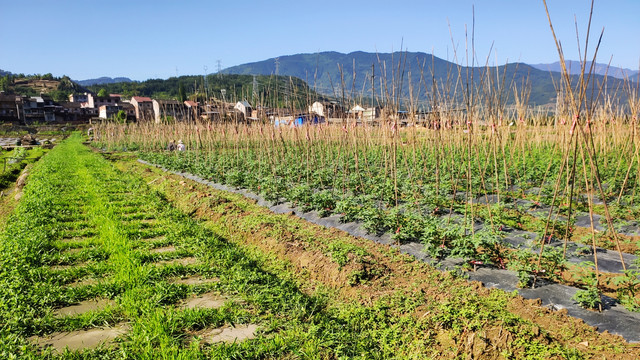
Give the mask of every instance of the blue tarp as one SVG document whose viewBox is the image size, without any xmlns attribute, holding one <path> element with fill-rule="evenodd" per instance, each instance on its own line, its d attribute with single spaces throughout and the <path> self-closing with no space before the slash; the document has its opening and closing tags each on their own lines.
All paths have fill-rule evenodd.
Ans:
<svg viewBox="0 0 640 360">
<path fill-rule="evenodd" d="M 314 114 L 303 114 L 296 116 L 293 120 L 289 122 L 281 120 L 277 120 L 273 123 L 276 127 L 281 126 L 286 126 L 297 127 L 302 126 L 306 124 L 312 125 L 317 124 L 324 123 L 325 121 L 324 117 Z"/>
</svg>

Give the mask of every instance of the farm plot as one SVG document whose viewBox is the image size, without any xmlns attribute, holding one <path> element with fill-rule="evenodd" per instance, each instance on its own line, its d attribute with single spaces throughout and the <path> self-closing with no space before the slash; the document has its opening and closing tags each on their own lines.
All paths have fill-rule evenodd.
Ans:
<svg viewBox="0 0 640 360">
<path fill-rule="evenodd" d="M 304 212 L 315 211 L 321 217 L 338 216 L 342 222 L 358 222 L 372 234 L 389 234 L 396 243 L 420 242 L 433 259 L 461 258 L 463 267 L 489 266 L 517 270 L 520 287 L 535 286 L 540 278 L 582 287 L 575 299 L 585 307 L 603 308 L 602 293 L 614 298 L 631 311 L 639 310 L 640 286 L 637 257 L 640 230 L 636 219 L 640 216 L 638 170 L 638 144 L 628 134 L 636 134 L 630 126 L 621 122 L 600 126 L 588 143 L 590 148 L 569 136 L 569 125 L 560 126 L 476 127 L 472 133 L 466 127 L 439 131 L 412 129 L 398 131 L 392 126 L 370 127 L 342 127 L 330 126 L 282 129 L 261 125 L 252 126 L 206 125 L 168 127 L 143 125 L 101 129 L 100 146 L 141 149 L 141 158 L 173 170 L 195 174 L 213 182 L 251 191 L 274 203 L 286 202 Z M 187 152 L 168 152 L 161 149 L 176 135 L 188 140 Z"/>
<path fill-rule="evenodd" d="M 402 256 L 392 254 L 398 264 L 417 269 L 418 281 L 405 280 L 405 287 L 392 287 L 366 303 L 340 298 L 327 286 L 300 278 L 289 263 L 247 245 L 249 233 L 265 234 L 278 228 L 279 220 L 260 213 L 247 217 L 237 233 L 204 226 L 169 204 L 164 193 L 149 189 L 160 181 L 117 169 L 99 155 L 82 146 L 80 137 L 75 135 L 58 146 L 33 167 L 24 195 L 0 236 L 0 353 L 3 358 L 205 358 L 362 357 L 366 358 L 451 357 L 466 353 L 488 356 L 553 358 L 571 356 L 578 358 L 601 353 L 634 355 L 618 337 L 600 335 L 573 322 L 560 328 L 569 335 L 542 327 L 507 310 L 506 304 L 515 299 L 512 295 L 469 287 L 465 281 L 433 271 Z M 332 245 L 331 257 L 345 269 L 375 258 L 346 243 Z M 245 204 L 219 200 L 218 207 L 208 204 L 219 214 L 236 214 Z M 375 278 L 360 275 L 352 285 L 356 294 Z M 573 348 L 579 338 L 592 345 Z M 291 228 L 293 238 L 305 231 Z M 434 297 L 444 296 L 448 301 L 434 301 Z"/>
<path fill-rule="evenodd" d="M 391 293 L 395 299 L 403 299 L 404 305 L 414 301 L 415 312 L 431 324 L 454 309 L 463 309 L 452 318 L 464 319 L 470 312 L 479 312 L 494 301 L 486 302 L 485 296 L 501 299 L 501 308 L 509 311 L 496 316 L 502 320 L 510 313 L 531 321 L 550 337 L 552 342 L 568 343 L 569 347 L 587 351 L 586 358 L 591 357 L 600 337 L 612 339 L 609 334 L 594 335 L 593 328 L 566 315 L 566 310 L 552 312 L 537 301 L 527 301 L 513 295 L 480 287 L 475 283 L 469 284 L 459 280 L 452 283 L 449 272 L 443 276 L 425 264 L 403 255 L 394 247 L 378 245 L 363 238 L 346 236 L 341 232 L 313 225 L 293 215 L 292 209 L 281 215 L 276 215 L 242 195 L 212 189 L 207 181 L 199 182 L 134 163 L 122 165 L 126 172 L 138 172 L 184 211 L 195 214 L 209 226 L 228 236 L 230 240 L 242 244 L 250 244 L 269 254 L 269 258 L 288 260 L 298 272 L 298 279 L 307 279 L 301 288 L 316 289 L 319 283 L 334 289 L 341 298 L 368 304 L 387 298 Z M 465 343 L 478 345 L 474 337 L 478 336 L 490 346 L 496 346 L 501 340 L 493 338 L 491 320 L 485 318 L 484 330 L 473 331 L 465 325 L 466 330 L 455 336 L 456 352 L 482 357 L 491 357 L 490 353 L 476 354 L 472 346 L 466 347 Z M 455 357 L 454 352 L 438 354 L 443 358 Z M 270 208 L 279 213 L 284 207 L 279 205 Z M 400 309 L 404 306 L 394 300 L 393 308 Z M 428 345 L 429 349 L 444 339 L 438 334 L 439 341 Z M 509 350 L 502 352 L 503 357 L 509 358 Z M 624 356 L 613 350 L 612 356 Z M 436 321 L 436 329 L 442 325 Z M 522 353 L 514 357 L 526 357 Z M 533 351 L 529 356 L 537 357 Z M 561 358 L 574 356 L 565 354 Z"/>
</svg>

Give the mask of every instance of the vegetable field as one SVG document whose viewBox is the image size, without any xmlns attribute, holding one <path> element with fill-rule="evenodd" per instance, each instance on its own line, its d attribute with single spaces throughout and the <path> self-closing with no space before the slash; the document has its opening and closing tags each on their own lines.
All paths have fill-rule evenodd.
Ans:
<svg viewBox="0 0 640 360">
<path fill-rule="evenodd" d="M 110 161 L 81 144 L 81 138 L 76 135 L 59 145 L 33 167 L 22 197 L 0 236 L 0 353 L 3 358 L 289 358 L 408 358 L 455 357 L 472 352 L 489 356 L 546 358 L 561 357 L 581 358 L 600 353 L 619 354 L 630 351 L 619 337 L 601 335 L 561 314 L 553 314 L 504 292 L 487 290 L 413 260 L 389 248 L 379 248 L 366 241 L 329 231 L 286 215 L 275 215 L 235 195 L 208 191 L 135 163 L 131 158 L 112 156 Z M 598 344 L 598 348 L 575 348 L 578 340 Z M 541 311 L 551 314 L 543 324 L 535 314 Z M 284 246 L 293 257 L 282 256 Z M 300 262 L 306 253 L 306 266 Z M 276 257 L 264 245 L 269 244 Z"/>
<path fill-rule="evenodd" d="M 638 249 L 640 238 L 640 193 L 637 132 L 636 125 L 621 121 L 600 123 L 580 129 L 583 139 L 577 136 L 578 130 L 571 124 L 541 125 L 522 123 L 517 126 L 464 126 L 438 130 L 418 128 L 397 129 L 393 123 L 377 127 L 344 125 L 284 129 L 267 126 L 200 125 L 164 126 L 142 125 L 101 129 L 103 148 L 140 149 L 140 158 L 172 170 L 195 174 L 217 183 L 248 189 L 275 203 L 287 202 L 306 211 L 315 211 L 320 216 L 338 216 L 342 222 L 356 222 L 373 234 L 389 233 L 395 243 L 420 242 L 433 259 L 460 258 L 462 268 L 487 266 L 517 271 L 521 288 L 534 287 L 539 279 L 582 287 L 575 300 L 587 308 L 602 309 L 602 292 L 633 312 L 639 310 Z M 188 152 L 167 152 L 162 149 L 175 136 L 186 140 Z"/>
</svg>

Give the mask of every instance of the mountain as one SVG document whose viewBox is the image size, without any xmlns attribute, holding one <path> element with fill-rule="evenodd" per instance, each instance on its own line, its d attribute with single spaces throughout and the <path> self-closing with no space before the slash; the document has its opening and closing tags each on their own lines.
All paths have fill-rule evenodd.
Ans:
<svg viewBox="0 0 640 360">
<path fill-rule="evenodd" d="M 97 85 L 128 82 L 132 82 L 134 81 L 126 77 L 118 77 L 114 78 L 108 77 L 99 77 L 101 78 L 82 80 L 73 80 L 80 85 L 85 86 Z"/>
<path fill-rule="evenodd" d="M 11 72 L 0 69 L 0 76 L 4 76 L 13 74 Z"/>
<path fill-rule="evenodd" d="M 489 68 L 481 66 L 468 67 L 456 64 L 426 53 L 418 52 L 375 53 L 355 52 L 347 54 L 336 52 L 321 52 L 313 54 L 301 54 L 285 56 L 231 67 L 223 70 L 223 74 L 250 74 L 273 75 L 277 71 L 279 75 L 295 76 L 308 82 L 310 88 L 315 89 L 320 93 L 338 98 L 357 99 L 362 98 L 363 102 L 375 95 L 376 99 L 398 100 L 406 105 L 408 99 L 413 98 L 422 103 L 432 101 L 434 89 L 442 100 L 442 94 L 451 99 L 460 100 L 467 84 L 473 83 L 481 96 L 495 96 L 495 89 L 500 88 L 505 90 L 499 93 L 501 103 L 514 103 L 513 88 L 522 89 L 523 84 L 528 83 L 532 89 L 529 98 L 529 105 L 542 105 L 555 103 L 556 91 L 554 84 L 561 83 L 560 74 L 550 74 L 548 70 L 544 71 L 523 63 L 515 63 Z M 621 80 L 609 78 L 607 86 L 613 88 L 620 86 Z M 591 84 L 601 85 L 605 79 L 601 76 L 596 76 Z"/>
<path fill-rule="evenodd" d="M 607 64 L 595 63 L 594 68 L 594 73 L 598 75 L 605 75 L 614 77 L 619 79 L 623 79 L 627 78 L 636 81 L 639 72 L 630 69 L 608 66 Z M 549 64 L 532 64 L 531 66 L 539 70 L 546 71 L 556 72 L 560 73 L 562 71 L 561 67 L 561 63 L 559 61 Z M 567 68 L 571 75 L 577 75 L 581 73 L 581 65 L 579 61 L 567 60 Z M 586 68 L 585 73 L 588 73 L 592 63 L 590 61 L 586 63 Z"/>
</svg>

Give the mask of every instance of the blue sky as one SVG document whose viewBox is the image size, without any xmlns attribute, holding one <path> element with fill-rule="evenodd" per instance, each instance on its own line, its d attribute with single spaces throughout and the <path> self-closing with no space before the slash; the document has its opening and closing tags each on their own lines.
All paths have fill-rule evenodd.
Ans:
<svg viewBox="0 0 640 360">
<path fill-rule="evenodd" d="M 431 52 L 441 58 L 453 60 L 455 47 L 459 63 L 465 63 L 465 27 L 470 44 L 473 6 L 475 10 L 475 54 L 482 64 L 488 59 L 490 64 L 510 62 L 547 63 L 558 61 L 558 56 L 541 0 L 457 0 L 335 1 L 308 2 L 301 0 L 245 1 L 241 2 L 223 1 L 115 0 L 98 2 L 91 0 L 40 0 L 28 1 L 0 0 L 0 68 L 16 73 L 52 73 L 56 76 L 68 75 L 78 80 L 103 76 L 125 76 L 137 80 L 204 73 L 205 65 L 210 73 L 216 71 L 218 59 L 222 68 L 284 55 L 325 51 L 349 52 L 353 51 L 388 52 L 400 50 Z M 594 9 L 590 55 L 604 26 L 605 30 L 597 61 L 607 64 L 612 57 L 612 65 L 638 70 L 640 58 L 640 0 L 597 0 Z M 578 59 L 574 15 L 577 19 L 583 48 L 590 4 L 588 0 L 547 0 L 552 20 L 568 59 Z"/>
</svg>

